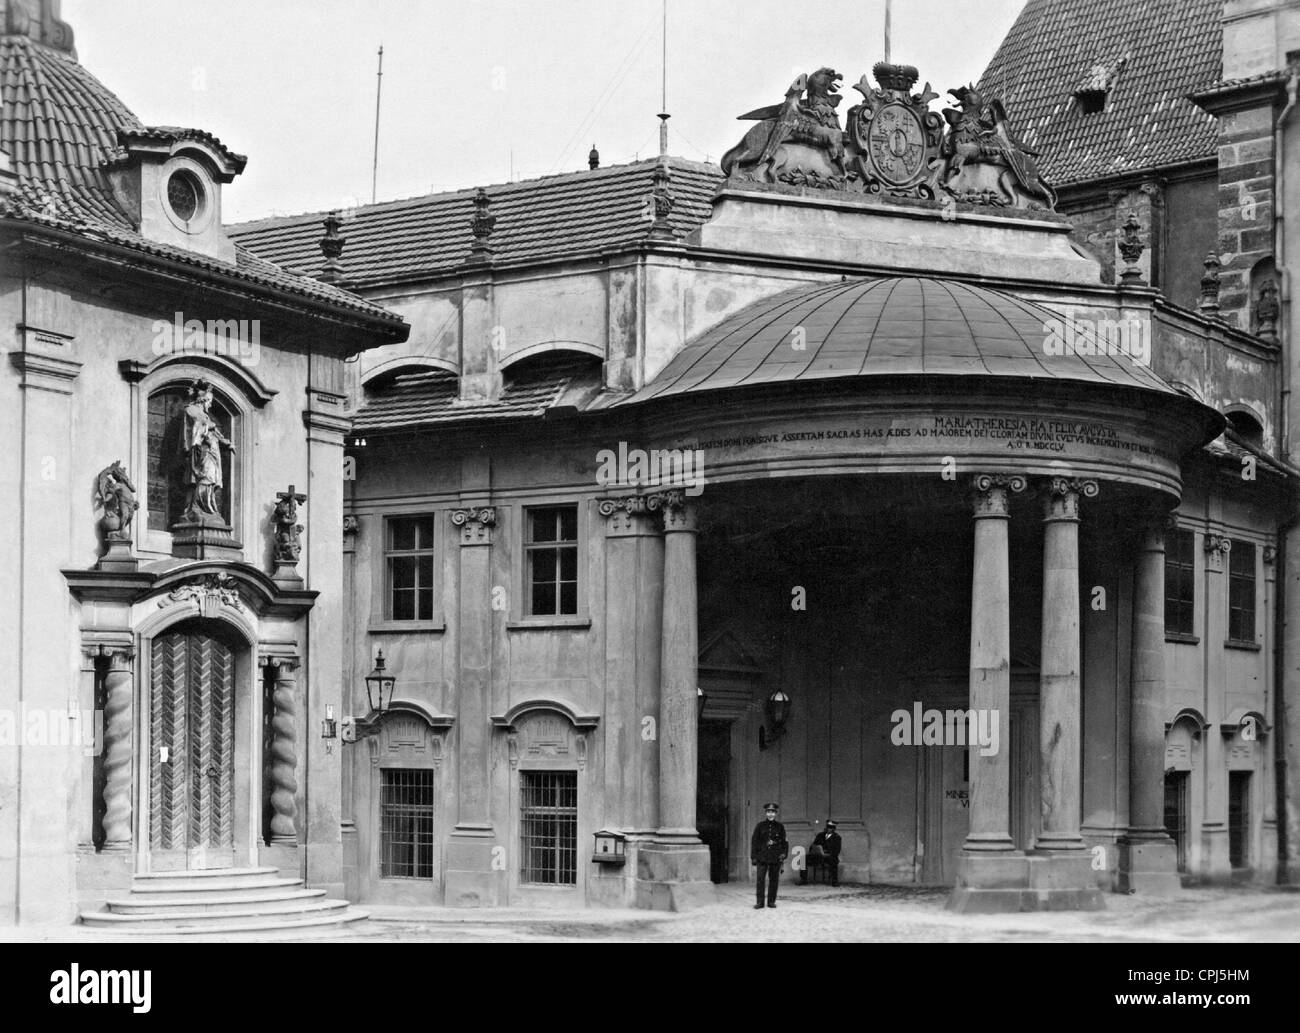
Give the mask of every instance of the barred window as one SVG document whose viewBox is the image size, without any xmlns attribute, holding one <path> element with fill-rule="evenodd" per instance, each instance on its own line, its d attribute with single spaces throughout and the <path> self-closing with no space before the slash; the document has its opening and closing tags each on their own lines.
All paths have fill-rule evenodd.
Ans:
<svg viewBox="0 0 1300 1033">
<path fill-rule="evenodd" d="M 577 615 L 578 542 L 576 505 L 528 509 L 527 514 L 527 538 L 525 544 L 525 560 L 527 583 L 525 597 L 528 603 L 528 616 Z"/>
<path fill-rule="evenodd" d="M 521 883 L 575 885 L 577 865 L 577 773 L 573 771 L 522 772 L 521 795 Z"/>
<path fill-rule="evenodd" d="M 1167 538 L 1165 558 L 1165 634 L 1193 635 L 1195 630 L 1194 621 L 1195 581 L 1195 534 L 1192 530 L 1175 530 Z"/>
<path fill-rule="evenodd" d="M 390 517 L 386 522 L 387 601 L 386 618 L 395 621 L 432 620 L 434 599 L 433 579 L 434 569 L 433 536 L 434 520 L 432 516 Z"/>
<path fill-rule="evenodd" d="M 381 851 L 380 876 L 386 878 L 432 879 L 434 874 L 433 853 L 433 824 L 434 818 L 433 771 L 417 769 L 381 769 L 380 845 Z"/>
<path fill-rule="evenodd" d="M 1256 546 L 1252 543 L 1233 540 L 1229 552 L 1229 618 L 1228 637 L 1230 641 L 1242 643 L 1254 643 L 1256 639 L 1255 618 L 1256 590 Z"/>
</svg>

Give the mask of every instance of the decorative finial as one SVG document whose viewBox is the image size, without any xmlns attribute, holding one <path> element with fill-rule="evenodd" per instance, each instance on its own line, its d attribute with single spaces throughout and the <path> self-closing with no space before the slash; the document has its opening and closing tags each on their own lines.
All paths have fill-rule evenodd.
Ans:
<svg viewBox="0 0 1300 1033">
<path fill-rule="evenodd" d="M 886 61 L 876 63 L 873 67 L 872 73 L 877 82 L 882 88 L 902 94 L 908 94 L 919 78 L 919 71 L 915 66 L 894 64 Z"/>
<path fill-rule="evenodd" d="M 656 163 L 653 179 L 652 198 L 654 209 L 654 219 L 650 234 L 651 239 L 672 239 L 675 235 L 669 222 L 669 217 L 675 204 L 671 189 L 671 173 L 666 159 Z"/>
<path fill-rule="evenodd" d="M 1127 266 L 1120 274 L 1121 284 L 1136 286 L 1144 284 L 1142 271 L 1136 264 L 1146 249 L 1141 236 L 1142 226 L 1134 211 L 1130 211 L 1127 219 L 1123 225 L 1123 233 L 1118 246 L 1120 254 Z"/>
<path fill-rule="evenodd" d="M 594 170 L 598 169 L 600 165 L 600 155 L 594 143 L 589 153 L 588 158 L 589 169 Z"/>
<path fill-rule="evenodd" d="M 491 200 L 485 188 L 479 187 L 473 199 L 474 213 L 470 221 L 473 238 L 470 259 L 470 263 L 488 263 L 492 262 L 493 250 L 491 243 L 491 237 L 497 218 L 490 212 Z"/>
<path fill-rule="evenodd" d="M 325 257 L 325 264 L 318 278 L 325 283 L 341 284 L 344 279 L 341 258 L 346 240 L 340 233 L 342 223 L 338 210 L 331 210 L 324 221 L 325 235 L 320 241 L 319 245 Z"/>
<path fill-rule="evenodd" d="M 668 121 L 671 116 L 668 113 L 662 112 L 656 116 L 660 119 L 659 140 L 659 157 L 666 158 L 668 154 Z"/>
<path fill-rule="evenodd" d="M 1220 278 L 1219 271 L 1221 263 L 1217 255 L 1210 251 L 1204 261 L 1204 272 L 1200 281 L 1201 294 L 1198 310 L 1208 316 L 1217 316 L 1220 310 L 1219 298 L 1220 292 Z"/>
<path fill-rule="evenodd" d="M 1264 282 L 1256 303 L 1257 335 L 1262 339 L 1269 342 L 1273 342 L 1277 340 L 1276 328 L 1280 310 L 1278 300 L 1278 288 L 1275 280 L 1269 279 Z"/>
</svg>

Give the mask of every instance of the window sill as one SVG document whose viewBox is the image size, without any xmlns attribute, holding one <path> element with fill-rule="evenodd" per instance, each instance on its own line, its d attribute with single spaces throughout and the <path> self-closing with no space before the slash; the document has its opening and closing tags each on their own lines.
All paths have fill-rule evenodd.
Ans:
<svg viewBox="0 0 1300 1033">
<path fill-rule="evenodd" d="M 512 630 L 580 629 L 587 629 L 591 627 L 592 622 L 589 617 L 548 617 L 525 618 L 507 621 L 506 628 Z"/>
<path fill-rule="evenodd" d="M 440 616 L 431 620 L 395 621 L 386 621 L 372 622 L 367 629 L 367 633 L 373 634 L 424 633 L 439 633 L 445 631 L 445 620 Z"/>
<path fill-rule="evenodd" d="M 1168 643 L 1176 643 L 1194 645 L 1198 645 L 1200 641 L 1198 636 L 1191 634 L 1172 632 L 1165 632 L 1165 641 Z"/>
<path fill-rule="evenodd" d="M 1227 640 L 1223 643 L 1225 648 L 1235 649 L 1249 651 L 1262 651 L 1262 646 L 1259 642 L 1247 641 Z"/>
</svg>

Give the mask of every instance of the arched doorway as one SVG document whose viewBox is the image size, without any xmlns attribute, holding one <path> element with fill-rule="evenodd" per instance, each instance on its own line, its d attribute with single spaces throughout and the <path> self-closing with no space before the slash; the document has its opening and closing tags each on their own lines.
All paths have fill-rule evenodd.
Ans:
<svg viewBox="0 0 1300 1033">
<path fill-rule="evenodd" d="M 234 867 L 239 814 L 247 813 L 236 782 L 235 748 L 238 734 L 236 720 L 237 669 L 242 645 L 214 623 L 195 620 L 176 625 L 151 639 L 149 675 L 149 838 L 152 869 L 160 870 Z"/>
</svg>

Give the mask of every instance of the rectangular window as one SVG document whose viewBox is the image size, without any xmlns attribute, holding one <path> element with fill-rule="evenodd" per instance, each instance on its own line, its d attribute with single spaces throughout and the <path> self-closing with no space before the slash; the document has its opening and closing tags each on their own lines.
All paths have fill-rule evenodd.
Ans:
<svg viewBox="0 0 1300 1033">
<path fill-rule="evenodd" d="M 576 505 L 530 509 L 526 511 L 525 569 L 527 581 L 525 597 L 529 616 L 577 615 L 578 525 Z"/>
<path fill-rule="evenodd" d="M 1196 567 L 1194 546 L 1196 534 L 1192 531 L 1179 529 L 1170 534 L 1166 543 L 1165 566 L 1165 634 L 1190 636 L 1194 634 L 1194 591 Z"/>
<path fill-rule="evenodd" d="M 380 845 L 381 849 L 380 876 L 386 878 L 432 879 L 434 875 L 433 853 L 434 845 L 433 831 L 434 809 L 432 770 L 381 769 Z"/>
<path fill-rule="evenodd" d="M 1252 643 L 1256 642 L 1255 615 L 1256 546 L 1252 543 L 1233 540 L 1229 552 L 1229 614 L 1228 637 L 1231 642 Z"/>
<path fill-rule="evenodd" d="M 1229 775 L 1228 826 L 1230 864 L 1233 869 L 1249 867 L 1249 835 L 1250 821 L 1249 804 L 1250 772 L 1242 771 L 1231 771 Z"/>
<path fill-rule="evenodd" d="M 1165 775 L 1164 788 L 1165 792 L 1164 813 L 1165 829 L 1176 844 L 1177 869 L 1180 873 L 1187 871 L 1186 844 L 1186 834 L 1188 779 L 1187 772 L 1179 771 L 1168 771 Z"/>
<path fill-rule="evenodd" d="M 572 771 L 522 772 L 521 793 L 521 883 L 560 885 L 575 885 L 577 865 L 577 773 Z"/>
<path fill-rule="evenodd" d="M 434 600 L 433 578 L 434 568 L 433 537 L 434 518 L 430 516 L 390 517 L 386 522 L 387 604 L 386 619 L 397 621 L 432 620 Z"/>
</svg>

